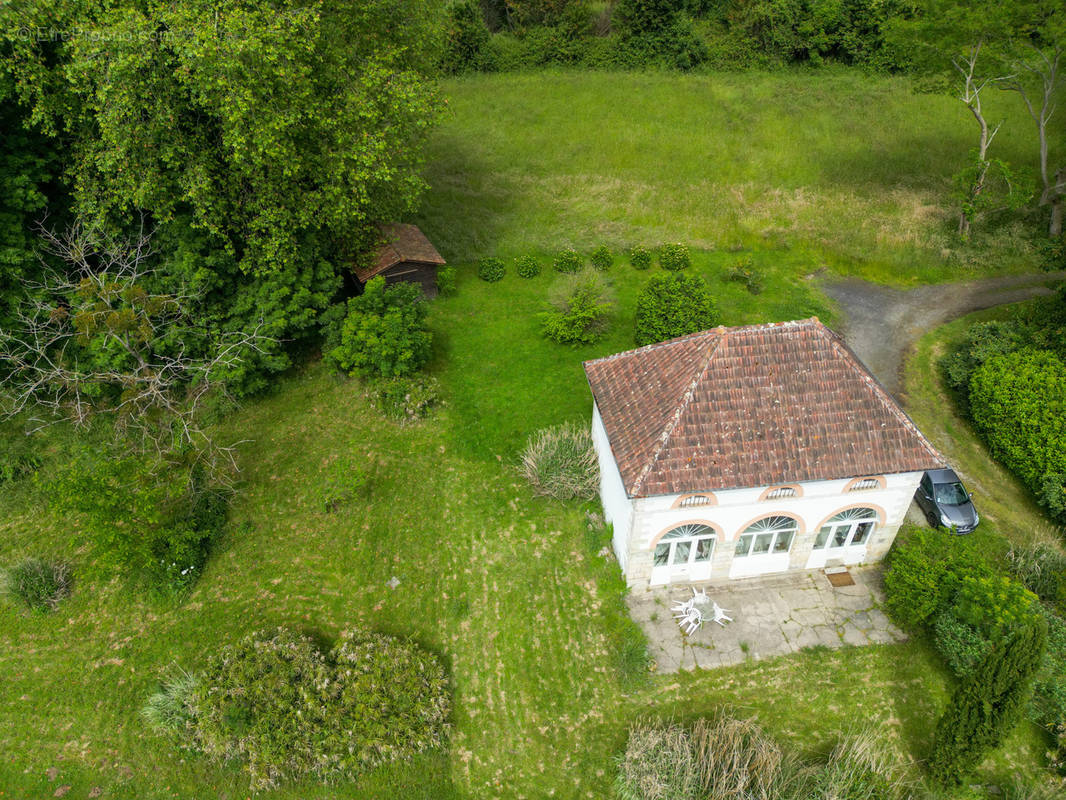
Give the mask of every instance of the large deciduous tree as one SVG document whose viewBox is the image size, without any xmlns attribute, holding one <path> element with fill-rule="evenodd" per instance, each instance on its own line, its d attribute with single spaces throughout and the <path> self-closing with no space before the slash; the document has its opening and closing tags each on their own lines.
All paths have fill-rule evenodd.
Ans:
<svg viewBox="0 0 1066 800">
<path fill-rule="evenodd" d="M 203 306 L 195 311 L 220 331 L 259 327 L 280 343 L 270 351 L 246 360 L 245 388 L 255 388 L 263 372 L 284 368 L 289 361 L 282 343 L 307 336 L 339 287 L 342 262 L 372 244 L 374 222 L 410 212 L 421 193 L 421 143 L 439 112 L 439 100 L 430 76 L 438 58 L 439 0 L 180 0 L 82 0 L 78 4 L 39 0 L 5 10 L 9 67 L 20 97 L 41 129 L 70 140 L 68 168 L 80 214 L 120 228 L 145 211 L 160 230 L 155 242 L 163 249 L 159 281 L 194 284 Z"/>
</svg>

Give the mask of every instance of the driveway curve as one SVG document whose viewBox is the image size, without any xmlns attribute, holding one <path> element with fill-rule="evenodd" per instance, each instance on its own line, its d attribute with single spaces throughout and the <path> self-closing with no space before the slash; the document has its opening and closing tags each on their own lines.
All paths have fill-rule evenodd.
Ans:
<svg viewBox="0 0 1066 800">
<path fill-rule="evenodd" d="M 845 316 L 843 333 L 846 342 L 887 389 L 896 396 L 900 394 L 904 358 L 910 347 L 928 330 L 958 317 L 977 310 L 1052 294 L 1054 290 L 1049 285 L 1066 278 L 1066 271 L 1060 271 L 991 278 L 968 282 L 927 285 L 905 290 L 891 288 L 854 278 L 828 283 L 823 287 L 827 295 L 838 303 Z"/>
</svg>

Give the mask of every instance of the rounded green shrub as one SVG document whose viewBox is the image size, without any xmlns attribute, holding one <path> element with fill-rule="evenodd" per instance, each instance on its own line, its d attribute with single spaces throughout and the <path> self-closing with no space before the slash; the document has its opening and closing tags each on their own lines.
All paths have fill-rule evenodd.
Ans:
<svg viewBox="0 0 1066 800">
<path fill-rule="evenodd" d="M 948 609 L 937 615 L 933 623 L 934 644 L 937 650 L 956 676 L 964 678 L 970 676 L 993 644 L 972 625 L 961 621 Z"/>
<path fill-rule="evenodd" d="M 633 267 L 638 270 L 646 270 L 650 268 L 653 258 L 651 251 L 642 246 L 635 246 L 629 251 L 630 262 Z"/>
<path fill-rule="evenodd" d="M 701 277 L 678 272 L 653 275 L 637 300 L 635 340 L 641 346 L 708 329 L 718 324 L 720 318 L 715 302 L 705 281 Z"/>
<path fill-rule="evenodd" d="M 515 271 L 520 277 L 528 279 L 537 276 L 540 272 L 540 265 L 536 258 L 530 255 L 525 255 L 515 259 Z"/>
<path fill-rule="evenodd" d="M 491 257 L 481 259 L 478 263 L 478 277 L 483 280 L 490 283 L 499 281 L 504 277 L 505 271 L 505 266 L 503 261 L 498 258 Z"/>
<path fill-rule="evenodd" d="M 70 594 L 72 581 L 70 568 L 66 563 L 35 558 L 26 558 L 5 571 L 3 578 L 3 586 L 5 593 L 18 600 L 30 609 L 37 611 L 50 611 L 55 609 L 61 600 Z"/>
<path fill-rule="evenodd" d="M 564 273 L 576 273 L 583 267 L 583 261 L 579 253 L 570 247 L 557 254 L 553 264 L 555 270 Z"/>
<path fill-rule="evenodd" d="M 613 264 L 614 259 L 610 249 L 603 245 L 601 245 L 594 250 L 590 257 L 590 262 L 593 267 L 600 271 L 607 271 Z"/>
<path fill-rule="evenodd" d="M 431 352 L 431 335 L 426 324 L 426 304 L 420 285 L 406 282 L 386 285 L 384 278 L 377 276 L 367 283 L 362 294 L 349 300 L 338 333 L 326 335 L 337 344 L 325 354 L 328 361 L 339 370 L 368 377 L 390 377 L 408 375 L 420 369 L 429 359 Z"/>
<path fill-rule="evenodd" d="M 587 426 L 571 423 L 567 423 L 539 430 L 530 437 L 521 456 L 521 470 L 536 494 L 549 496 L 559 499 L 590 499 L 595 496 L 599 486 L 599 469 L 590 431 Z"/>
<path fill-rule="evenodd" d="M 691 259 L 688 247 L 682 244 L 675 243 L 662 245 L 660 249 L 660 264 L 663 269 L 670 271 L 679 271 L 690 267 L 691 263 Z"/>
<path fill-rule="evenodd" d="M 412 642 L 366 631 L 345 631 L 328 656 L 309 638 L 286 628 L 251 634 L 235 646 L 225 648 L 209 664 L 186 703 L 192 747 L 220 761 L 237 760 L 246 766 L 254 790 L 270 789 L 288 780 L 353 778 L 386 762 L 405 758 L 445 743 L 450 702 L 445 671 L 439 660 Z M 186 711 L 179 708 L 178 720 Z"/>
</svg>

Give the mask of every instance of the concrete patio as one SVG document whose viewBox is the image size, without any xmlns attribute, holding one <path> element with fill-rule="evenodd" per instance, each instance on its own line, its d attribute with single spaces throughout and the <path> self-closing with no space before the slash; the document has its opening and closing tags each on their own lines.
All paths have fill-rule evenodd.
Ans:
<svg viewBox="0 0 1066 800">
<path fill-rule="evenodd" d="M 742 580 L 704 587 L 709 597 L 729 612 L 734 621 L 722 627 L 708 621 L 690 637 L 683 634 L 670 610 L 673 603 L 692 598 L 692 585 L 673 586 L 630 594 L 627 601 L 631 614 L 646 633 L 656 672 L 667 673 L 698 668 L 707 669 L 792 653 L 811 646 L 838 647 L 903 641 L 908 637 L 891 623 L 880 607 L 883 600 L 880 567 L 850 567 L 854 585 L 833 587 L 823 571 L 787 574 Z"/>
</svg>

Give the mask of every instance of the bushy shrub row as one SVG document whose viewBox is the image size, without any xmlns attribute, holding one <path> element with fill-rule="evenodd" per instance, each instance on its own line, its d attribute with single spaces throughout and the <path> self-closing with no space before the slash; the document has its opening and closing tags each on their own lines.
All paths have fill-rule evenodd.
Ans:
<svg viewBox="0 0 1066 800">
<path fill-rule="evenodd" d="M 344 631 L 331 651 L 324 653 L 309 637 L 281 627 L 273 631 L 254 633 L 212 658 L 202 674 L 173 673 L 165 678 L 161 692 L 151 698 L 143 714 L 154 727 L 173 737 L 180 746 L 217 760 L 241 762 L 250 775 L 253 790 L 269 789 L 289 780 L 351 778 L 376 767 L 444 744 L 448 729 L 449 696 L 445 671 L 437 659 L 411 642 L 366 631 Z"/>
<path fill-rule="evenodd" d="M 907 529 L 898 536 L 885 573 L 886 606 L 892 618 L 906 627 L 931 631 L 937 649 L 960 680 L 938 727 L 929 769 L 937 780 L 946 784 L 958 783 L 1010 732 L 1028 701 L 1035 676 L 1043 658 L 1047 627 L 1038 599 L 1021 584 L 995 572 L 964 540 L 929 529 Z"/>
<path fill-rule="evenodd" d="M 806 762 L 777 744 L 752 720 L 739 720 L 724 715 L 709 719 L 701 718 L 689 725 L 640 722 L 630 730 L 625 753 L 620 757 L 615 789 L 620 800 L 721 800 L 810 800 L 814 798 L 852 798 L 866 800 L 901 800 L 908 795 L 902 778 L 896 774 L 876 732 L 868 731 L 841 738 L 824 764 Z"/>
<path fill-rule="evenodd" d="M 1059 521 L 1066 522 L 1066 363 L 1050 351 L 1024 350 L 991 357 L 971 375 L 969 397 L 974 423 L 988 444 L 992 453 L 1022 479 L 1042 504 Z"/>
</svg>

